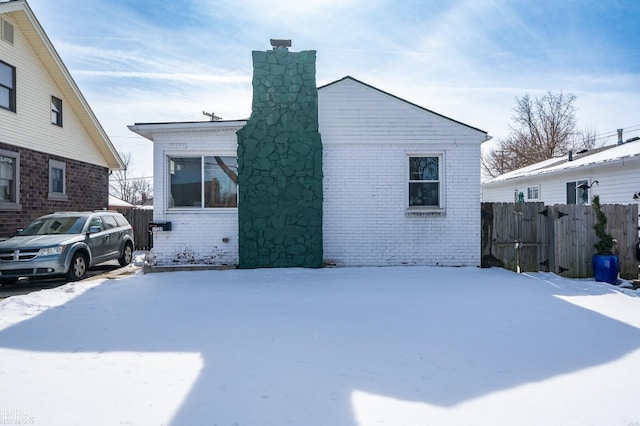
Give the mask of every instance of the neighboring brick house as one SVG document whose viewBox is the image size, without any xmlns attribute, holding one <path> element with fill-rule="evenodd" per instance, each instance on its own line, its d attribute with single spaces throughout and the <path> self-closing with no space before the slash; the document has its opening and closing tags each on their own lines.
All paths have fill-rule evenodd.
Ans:
<svg viewBox="0 0 640 426">
<path fill-rule="evenodd" d="M 349 77 L 315 88 L 315 51 L 290 52 L 284 47 L 265 52 L 253 52 L 254 69 L 252 114 L 250 120 L 170 123 L 137 123 L 129 128 L 154 142 L 154 221 L 171 223 L 164 229 L 155 227 L 153 255 L 159 264 L 184 263 L 236 264 L 241 267 L 318 266 L 325 264 L 350 266 L 363 265 L 426 265 L 461 266 L 480 265 L 480 144 L 488 139 L 485 132 L 438 114 Z"/>
<path fill-rule="evenodd" d="M 0 238 L 9 237 L 36 217 L 55 211 L 100 209 L 108 207 L 108 178 L 110 170 L 120 170 L 125 166 L 25 0 L 14 0 L 0 3 Z"/>
</svg>

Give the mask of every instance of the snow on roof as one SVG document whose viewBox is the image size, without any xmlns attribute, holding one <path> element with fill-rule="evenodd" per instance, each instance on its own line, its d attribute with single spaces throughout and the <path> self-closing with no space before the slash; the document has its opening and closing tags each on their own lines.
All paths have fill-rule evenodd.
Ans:
<svg viewBox="0 0 640 426">
<path fill-rule="evenodd" d="M 108 205 L 112 207 L 135 207 L 134 205 L 129 203 L 114 196 L 110 195 L 109 194 L 109 198 Z"/>
<path fill-rule="evenodd" d="M 558 157 L 545 160 L 501 175 L 487 181 L 485 183 L 499 182 L 520 177 L 554 173 L 569 170 L 588 165 L 603 165 L 607 163 L 616 163 L 630 159 L 640 159 L 640 141 L 633 141 L 618 145 L 613 145 L 590 151 L 581 155 L 575 154 L 573 161 L 568 161 L 568 157 Z"/>
</svg>

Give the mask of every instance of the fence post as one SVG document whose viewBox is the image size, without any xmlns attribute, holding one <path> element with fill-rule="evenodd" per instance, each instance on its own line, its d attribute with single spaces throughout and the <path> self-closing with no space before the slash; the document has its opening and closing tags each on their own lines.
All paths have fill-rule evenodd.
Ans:
<svg viewBox="0 0 640 426">
<path fill-rule="evenodd" d="M 152 247 L 152 242 L 149 231 L 149 224 L 153 219 L 153 209 L 141 209 L 135 208 L 133 209 L 119 209 L 118 211 L 123 214 L 132 226 L 134 231 L 135 250 L 150 250 Z"/>
</svg>

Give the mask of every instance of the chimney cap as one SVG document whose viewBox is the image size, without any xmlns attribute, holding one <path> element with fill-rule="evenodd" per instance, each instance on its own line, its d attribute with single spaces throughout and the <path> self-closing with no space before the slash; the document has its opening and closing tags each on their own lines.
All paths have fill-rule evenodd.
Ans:
<svg viewBox="0 0 640 426">
<path fill-rule="evenodd" d="M 292 44 L 290 39 L 270 39 L 271 46 L 275 48 L 286 48 L 291 47 Z"/>
</svg>

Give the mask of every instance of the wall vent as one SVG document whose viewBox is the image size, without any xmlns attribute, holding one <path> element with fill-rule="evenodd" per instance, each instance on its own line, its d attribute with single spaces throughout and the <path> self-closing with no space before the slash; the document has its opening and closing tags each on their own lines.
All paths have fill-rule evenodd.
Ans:
<svg viewBox="0 0 640 426">
<path fill-rule="evenodd" d="M 14 43 L 14 26 L 10 23 L 5 20 L 0 20 L 1 33 L 0 36 L 3 40 L 13 45 Z"/>
</svg>

